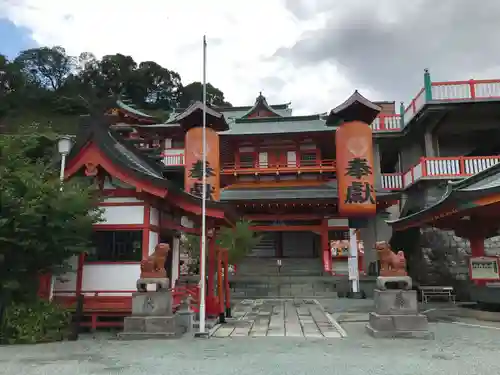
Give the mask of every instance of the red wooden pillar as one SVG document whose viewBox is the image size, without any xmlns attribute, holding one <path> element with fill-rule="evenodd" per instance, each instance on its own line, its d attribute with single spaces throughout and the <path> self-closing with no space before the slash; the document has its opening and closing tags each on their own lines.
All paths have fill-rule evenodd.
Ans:
<svg viewBox="0 0 500 375">
<path fill-rule="evenodd" d="M 47 274 L 43 274 L 39 276 L 38 281 L 39 283 L 38 290 L 37 294 L 39 298 L 45 300 L 49 300 L 50 298 L 52 283 L 52 275 L 53 274 L 49 273 Z"/>
<path fill-rule="evenodd" d="M 231 313 L 230 289 L 229 280 L 229 272 L 228 253 L 227 249 L 224 253 L 224 259 L 223 257 L 224 265 L 224 276 L 225 302 L 226 312 L 225 310 L 226 316 L 226 317 L 230 318 L 232 314 Z"/>
<path fill-rule="evenodd" d="M 482 236 L 478 235 L 476 236 L 472 236 L 469 238 L 471 250 L 471 257 L 480 257 L 485 256 L 484 242 L 485 238 Z M 476 280 L 472 282 L 477 285 L 481 285 L 486 284 L 482 281 Z"/>
<path fill-rule="evenodd" d="M 328 219 L 323 219 L 321 227 L 321 245 L 323 264 L 323 268 L 324 272 L 328 273 L 332 273 L 332 257 L 329 242 Z"/>
<path fill-rule="evenodd" d="M 219 318 L 219 323 L 225 323 L 225 316 L 224 295 L 223 276 L 222 271 L 223 273 L 223 255 L 224 249 L 218 249 L 217 254 L 217 290 Z"/>
<path fill-rule="evenodd" d="M 469 238 L 471 250 L 471 256 L 476 257 L 480 257 L 485 255 L 484 242 L 485 238 L 481 236 L 473 237 Z"/>
<path fill-rule="evenodd" d="M 216 234 L 214 230 L 213 233 L 208 242 L 208 271 L 207 269 L 208 276 L 206 296 L 206 311 L 208 316 L 218 316 L 219 310 L 217 303 L 217 299 L 215 293 L 215 282 L 214 278 L 216 273 L 216 264 L 217 260 L 216 247 Z"/>
</svg>

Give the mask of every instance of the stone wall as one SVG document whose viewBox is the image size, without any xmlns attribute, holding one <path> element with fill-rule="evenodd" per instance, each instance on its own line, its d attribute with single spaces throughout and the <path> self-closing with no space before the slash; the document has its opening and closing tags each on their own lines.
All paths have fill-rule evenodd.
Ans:
<svg viewBox="0 0 500 375">
<path fill-rule="evenodd" d="M 468 258 L 471 253 L 470 244 L 467 239 L 456 236 L 453 231 L 445 231 L 434 228 L 422 228 L 420 238 L 420 247 L 425 265 L 418 270 L 420 283 L 431 284 L 450 285 L 454 286 L 460 299 L 467 299 L 468 289 L 469 285 Z M 500 256 L 500 236 L 496 236 L 485 240 L 485 254 L 489 256 Z"/>
</svg>

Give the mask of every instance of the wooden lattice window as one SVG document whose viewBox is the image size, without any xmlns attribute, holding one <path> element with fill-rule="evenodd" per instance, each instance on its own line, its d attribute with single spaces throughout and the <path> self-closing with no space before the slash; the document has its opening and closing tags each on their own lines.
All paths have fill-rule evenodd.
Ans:
<svg viewBox="0 0 500 375">
<path fill-rule="evenodd" d="M 92 262 L 132 262 L 136 261 L 139 262 L 142 258 L 142 230 L 126 230 L 114 231 L 98 230 L 93 232 L 92 239 L 93 247 L 89 252 L 86 258 L 87 261 Z"/>
<path fill-rule="evenodd" d="M 318 162 L 318 158 L 317 153 L 314 149 L 314 151 L 301 152 L 300 157 L 300 165 L 303 166 L 313 166 L 317 164 Z"/>
</svg>

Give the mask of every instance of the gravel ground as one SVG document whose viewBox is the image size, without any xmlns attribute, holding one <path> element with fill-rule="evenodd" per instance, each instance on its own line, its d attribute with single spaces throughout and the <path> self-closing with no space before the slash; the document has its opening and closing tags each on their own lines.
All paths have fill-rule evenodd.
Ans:
<svg viewBox="0 0 500 375">
<path fill-rule="evenodd" d="M 281 337 L 205 339 L 184 338 L 179 340 L 118 342 L 103 334 L 95 339 L 85 335 L 80 341 L 32 346 L 0 347 L 0 374 L 18 375 L 45 374 L 57 375 L 121 374 L 125 375 L 142 374 L 201 374 L 212 375 L 230 374 L 247 375 L 270 374 L 303 375 L 308 374 L 323 375 L 417 375 L 450 374 L 485 375 L 500 373 L 500 362 L 498 358 L 500 331 L 496 329 L 489 329 L 446 323 L 432 323 L 431 328 L 436 334 L 436 341 L 408 340 L 375 340 L 364 334 L 364 323 L 347 323 L 343 325 L 348 334 L 348 338 L 331 340 Z"/>
</svg>

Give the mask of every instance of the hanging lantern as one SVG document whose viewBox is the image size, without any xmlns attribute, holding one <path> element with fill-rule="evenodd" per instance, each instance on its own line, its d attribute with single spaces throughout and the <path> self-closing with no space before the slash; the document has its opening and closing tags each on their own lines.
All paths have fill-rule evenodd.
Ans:
<svg viewBox="0 0 500 375">
<path fill-rule="evenodd" d="M 336 131 L 336 147 L 337 173 L 339 204 L 339 214 L 348 217 L 370 216 L 376 214 L 376 199 L 374 185 L 373 154 L 373 146 L 372 131 L 369 125 L 360 121 L 353 121 L 342 124 Z"/>
</svg>

